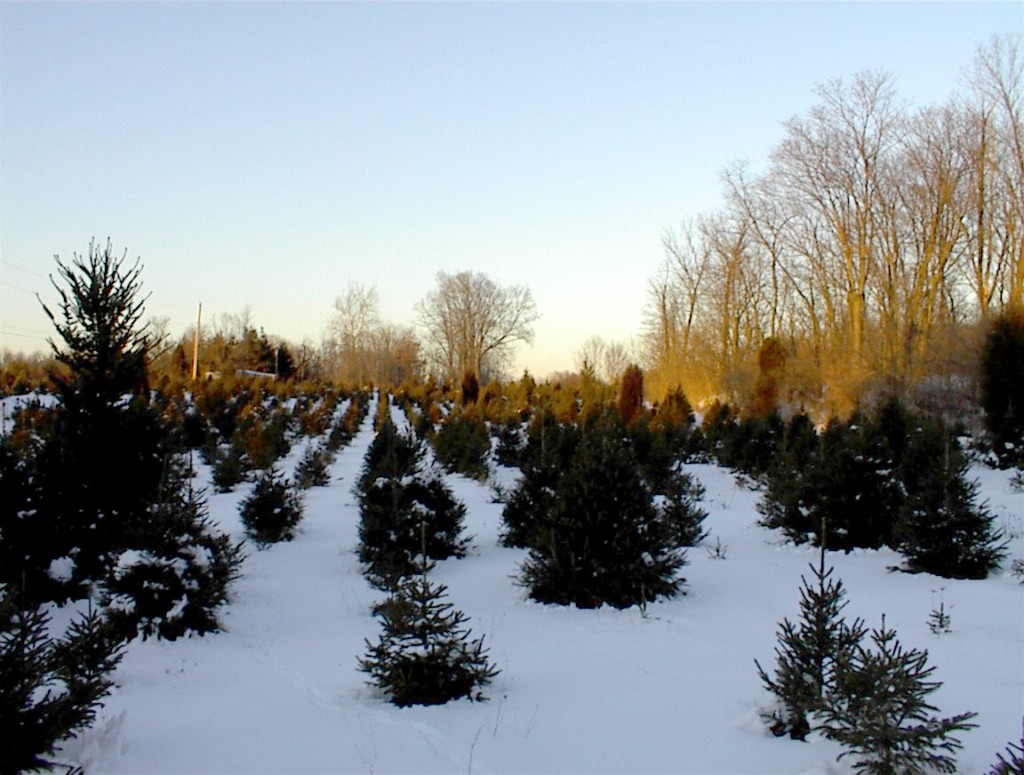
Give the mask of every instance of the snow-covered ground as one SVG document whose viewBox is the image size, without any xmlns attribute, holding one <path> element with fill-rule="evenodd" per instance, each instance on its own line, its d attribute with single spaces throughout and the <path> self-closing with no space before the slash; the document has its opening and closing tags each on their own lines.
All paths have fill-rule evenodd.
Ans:
<svg viewBox="0 0 1024 775">
<path fill-rule="evenodd" d="M 449 586 L 451 602 L 468 615 L 473 637 L 484 635 L 492 660 L 502 671 L 486 691 L 488 701 L 399 709 L 377 696 L 356 662 L 380 630 L 369 608 L 383 596 L 364 581 L 355 555 L 359 514 L 352 489 L 372 434 L 373 408 L 361 432 L 333 463 L 331 486 L 306 491 L 304 520 L 296 540 L 250 553 L 220 633 L 172 642 L 132 642 L 116 675 L 117 685 L 93 728 L 65 747 L 65 756 L 82 762 L 87 773 L 436 773 L 849 773 L 849 763 L 836 764 L 840 746 L 813 735 L 807 743 L 772 738 L 758 715 L 767 700 L 752 661 L 773 666 L 778 620 L 797 617 L 800 577 L 816 557 L 814 549 L 783 544 L 779 536 L 756 526 L 758 493 L 737 487 L 728 471 L 703 464 L 688 467 L 707 488 L 709 541 L 689 552 L 686 595 L 639 610 L 579 610 L 531 603 L 514 581 L 523 552 L 498 545 L 501 509 L 490 487 L 455 475 L 447 480 L 467 507 L 466 526 L 473 539 L 468 557 L 439 563 L 432 578 Z M 954 581 L 888 571 L 900 558 L 889 550 L 829 556 L 848 591 L 848 613 L 877 626 L 883 613 L 905 646 L 927 648 L 943 687 L 931 697 L 945 715 L 974 709 L 979 728 L 964 734 L 959 772 L 985 773 L 1010 740 L 1019 740 L 1024 709 L 1024 588 L 1006 572 L 986 581 Z M 1024 552 L 1024 496 L 1011 490 L 1006 472 L 977 469 L 989 506 L 1013 532 L 1011 558 Z M 244 486 L 234 493 L 210 495 L 211 516 L 228 532 L 242 537 L 237 505 L 246 493 Z M 941 599 L 952 618 L 952 633 L 935 636 L 926 623 Z M 507 486 L 515 473 L 503 469 L 495 474 Z M 284 463 L 293 467 L 302 452 L 300 444 Z M 717 540 L 725 559 L 711 556 Z"/>
</svg>

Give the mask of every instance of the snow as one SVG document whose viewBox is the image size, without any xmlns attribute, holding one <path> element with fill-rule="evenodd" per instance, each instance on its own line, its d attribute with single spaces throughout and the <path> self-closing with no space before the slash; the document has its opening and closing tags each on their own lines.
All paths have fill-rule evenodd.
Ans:
<svg viewBox="0 0 1024 775">
<path fill-rule="evenodd" d="M 75 566 L 74 560 L 70 557 L 64 556 L 51 561 L 46 574 L 55 581 L 66 582 L 72 579 Z"/>
<path fill-rule="evenodd" d="M 8 428 L 13 427 L 14 416 L 19 412 L 32 407 L 49 408 L 59 403 L 59 399 L 55 395 L 38 392 L 28 393 L 28 394 L 0 397 L 0 436 L 8 434 Z"/>
<path fill-rule="evenodd" d="M 444 706 L 395 708 L 368 686 L 356 663 L 380 632 L 369 608 L 384 597 L 364 581 L 355 555 L 359 514 L 353 490 L 372 432 L 373 405 L 360 432 L 331 465 L 331 486 L 305 491 L 305 517 L 294 540 L 250 552 L 230 605 L 223 613 L 224 632 L 172 642 L 133 641 L 115 675 L 117 685 L 93 728 L 65 746 L 65 757 L 82 762 L 87 773 L 310 773 L 325 772 L 506 773 L 850 773 L 848 762 L 835 763 L 841 747 L 813 734 L 806 743 L 770 737 L 758 713 L 768 702 L 752 661 L 773 666 L 777 622 L 798 616 L 800 577 L 816 559 L 815 549 L 784 544 L 780 536 L 756 525 L 758 493 L 738 486 L 729 472 L 707 464 L 686 467 L 705 486 L 710 538 L 687 553 L 685 595 L 639 608 L 582 610 L 532 603 L 514 579 L 525 552 L 498 545 L 501 509 L 491 487 L 458 475 L 446 479 L 467 508 L 466 533 L 474 537 L 466 557 L 439 562 L 431 577 L 449 588 L 450 601 L 467 615 L 472 638 L 482 637 L 499 674 L 485 691 L 487 702 L 458 701 Z M 901 558 L 890 550 L 828 555 L 848 591 L 848 614 L 877 627 L 883 613 L 905 646 L 927 648 L 942 688 L 932 697 L 944 715 L 975 710 L 979 728 L 962 735 L 959 773 L 985 773 L 1010 740 L 1019 740 L 1024 703 L 1024 589 L 1007 572 L 980 583 L 892 572 Z M 1022 556 L 1024 496 L 1011 490 L 1008 473 L 978 468 L 983 496 L 1012 536 L 1011 558 Z M 209 495 L 210 516 L 235 537 L 243 537 L 237 506 L 247 491 L 242 487 L 232 493 Z M 941 596 L 953 632 L 936 636 L 927 627 Z M 508 491 L 516 472 L 498 467 L 493 482 Z M 293 470 L 302 450 L 295 449 L 282 465 Z"/>
</svg>

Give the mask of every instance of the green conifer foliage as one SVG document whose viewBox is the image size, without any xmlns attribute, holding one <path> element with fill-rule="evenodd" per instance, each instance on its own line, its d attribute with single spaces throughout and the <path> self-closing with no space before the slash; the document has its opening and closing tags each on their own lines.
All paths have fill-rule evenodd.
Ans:
<svg viewBox="0 0 1024 775">
<path fill-rule="evenodd" d="M 1024 772 L 1024 733 L 1023 731 L 1019 743 L 1012 742 L 1008 744 L 1005 751 L 997 754 L 997 761 L 990 770 L 988 775 L 1019 775 Z"/>
<path fill-rule="evenodd" d="M 1004 466 L 1024 461 L 1024 309 L 1014 308 L 1006 311 L 994 320 L 985 342 L 982 359 L 981 374 L 982 405 L 985 411 L 986 426 L 992 439 L 995 452 Z"/>
<path fill-rule="evenodd" d="M 243 450 L 235 444 L 229 443 L 223 445 L 208 447 L 204 453 L 204 457 L 212 468 L 212 479 L 217 492 L 224 493 L 232 491 L 235 487 L 247 479 L 251 466 Z"/>
<path fill-rule="evenodd" d="M 561 474 L 559 467 L 552 463 L 540 463 L 527 468 L 507 498 L 502 514 L 503 526 L 501 541 L 504 546 L 525 548 L 533 544 L 538 540 L 537 529 L 547 523 L 554 500 L 555 493 Z"/>
<path fill-rule="evenodd" d="M 818 565 L 811 565 L 813 581 L 801 576 L 800 605 L 800 620 L 795 624 L 784 617 L 779 626 L 775 673 L 771 676 L 754 660 L 764 686 L 777 698 L 780 706 L 766 716 L 772 723 L 772 731 L 779 736 L 788 734 L 795 739 L 804 739 L 811 728 L 811 716 L 822 710 L 826 695 L 834 687 L 836 665 L 845 661 L 864 636 L 865 627 L 859 618 L 849 625 L 841 615 L 847 604 L 841 579 L 832 579 L 833 567 L 826 568 L 822 549 Z"/>
<path fill-rule="evenodd" d="M 301 489 L 308 489 L 312 487 L 323 487 L 330 483 L 328 467 L 332 459 L 332 453 L 329 446 L 316 443 L 309 443 L 305 449 L 296 467 L 296 485 Z"/>
<path fill-rule="evenodd" d="M 247 533 L 260 547 L 282 541 L 290 541 L 294 536 L 295 530 L 303 515 L 303 506 L 301 498 L 278 470 L 271 468 L 260 473 L 257 478 L 252 493 L 241 502 L 240 507 L 241 518 Z"/>
<path fill-rule="evenodd" d="M 772 467 L 768 480 L 768 491 L 759 507 L 765 526 L 781 528 L 796 544 L 810 540 L 820 545 L 823 541 L 830 549 L 876 548 L 893 544 L 893 532 L 904 497 L 895 460 L 884 435 L 879 433 L 860 416 L 856 416 L 847 424 L 832 421 L 821 436 L 816 450 L 800 441 L 795 449 L 783 452 L 780 465 Z M 790 456 L 793 452 L 803 456 L 804 464 L 788 470 Z M 822 525 L 827 525 L 828 535 L 821 535 Z"/>
<path fill-rule="evenodd" d="M 336 452 L 349 443 L 358 431 L 369 410 L 369 400 L 362 394 L 357 393 L 352 396 L 347 407 L 342 414 L 334 419 L 329 430 L 327 442 L 327 447 L 330 452 Z"/>
<path fill-rule="evenodd" d="M 963 746 L 954 734 L 976 727 L 971 721 L 976 715 L 970 712 L 944 718 L 935 715 L 937 709 L 925 699 L 942 685 L 930 679 L 935 668 L 927 666 L 928 652 L 924 650 L 904 649 L 891 628 L 886 628 L 884 618 L 881 627 L 871 632 L 870 638 L 874 648 L 859 644 L 837 663 L 834 682 L 821 712 L 823 734 L 849 748 L 839 758 L 854 757 L 854 771 L 876 775 L 921 775 L 932 772 L 956 773 L 955 753 Z"/>
<path fill-rule="evenodd" d="M 149 339 L 142 318 L 145 299 L 141 296 L 140 264 L 126 265 L 124 258 L 116 258 L 109 243 L 103 248 L 91 243 L 88 256 L 76 256 L 68 265 L 58 261 L 59 280 L 52 281 L 60 300 L 57 313 L 43 307 L 55 327 L 62 344 L 51 343 L 55 356 L 68 370 L 52 375 L 60 400 L 52 430 L 35 461 L 39 498 L 37 510 L 52 537 L 53 558 L 72 557 L 74 561 L 70 582 L 56 598 L 84 596 L 91 583 L 103 578 L 126 545 L 124 538 L 147 520 L 149 507 L 158 490 L 169 438 L 150 402 L 146 370 Z"/>
<path fill-rule="evenodd" d="M 911 437 L 902 468 L 907 494 L 895 532 L 896 542 L 910 570 L 927 572 L 950 578 L 983 579 L 998 566 L 1005 553 L 1000 534 L 994 527 L 994 517 L 981 505 L 977 504 L 977 483 L 967 480 L 968 464 L 955 439 L 935 423 L 923 427 Z"/>
<path fill-rule="evenodd" d="M 16 773 L 50 768 L 62 741 L 74 737 L 94 721 L 96 711 L 113 685 L 110 675 L 121 659 L 121 642 L 112 637 L 102 618 L 93 611 L 73 622 L 61 637 L 51 637 L 49 616 L 42 608 L 24 607 L 7 588 L 0 587 L 0 729 L 5 730 L 5 742 L 0 748 L 0 773 Z"/>
<path fill-rule="evenodd" d="M 422 461 L 424 453 L 422 442 L 409 435 L 400 433 L 388 416 L 379 423 L 378 432 L 367 450 L 360 479 L 356 487 L 363 493 L 379 478 L 388 478 L 399 479 L 415 471 Z"/>
<path fill-rule="evenodd" d="M 684 560 L 674 547 L 671 531 L 654 506 L 650 492 L 639 473 L 636 460 L 627 442 L 616 431 L 592 430 L 583 437 L 567 470 L 561 475 L 550 511 L 532 533 L 529 554 L 521 569 L 520 580 L 536 601 L 589 608 L 606 604 L 624 608 L 678 593 L 682 581 L 676 575 Z"/>
<path fill-rule="evenodd" d="M 472 478 L 485 479 L 488 473 L 488 459 L 490 451 L 490 436 L 486 424 L 480 417 L 462 412 L 451 414 L 442 424 L 432 438 L 432 442 L 437 458 L 449 471 L 463 474 Z"/>
<path fill-rule="evenodd" d="M 361 516 L 359 530 L 360 539 L 359 558 L 365 564 L 367 575 L 371 582 L 383 588 L 391 588 L 398 579 L 415 573 L 422 559 L 437 560 L 463 556 L 468 539 L 462 535 L 465 506 L 456 500 L 441 478 L 420 473 L 402 478 L 379 478 L 362 494 L 360 508 Z"/>
<path fill-rule="evenodd" d="M 55 552 L 52 524 L 39 507 L 44 494 L 40 491 L 38 478 L 35 474 L 37 451 L 34 444 L 17 450 L 11 440 L 13 434 L 0 436 L 0 480 L 4 494 L 0 501 L 0 582 L 10 590 L 18 589 L 22 599 L 38 602 L 61 598 L 61 584 L 47 573 L 51 563 L 59 554 Z"/>
<path fill-rule="evenodd" d="M 498 464 L 513 467 L 521 467 L 523 463 L 523 454 L 526 448 L 526 439 L 525 428 L 516 415 L 512 416 L 499 425 L 495 431 L 496 441 L 494 456 Z"/>
<path fill-rule="evenodd" d="M 388 599 L 377 608 L 382 620 L 382 633 L 376 645 L 366 641 L 367 653 L 359 662 L 361 670 L 370 675 L 373 683 L 382 690 L 391 702 L 399 706 L 443 704 L 458 698 L 483 699 L 481 691 L 499 672 L 489 662 L 482 638 L 471 641 L 464 614 L 447 601 L 447 587 L 430 583 L 425 572 L 402 580 Z"/>
<path fill-rule="evenodd" d="M 688 473 L 674 467 L 659 494 L 658 509 L 659 514 L 669 531 L 674 545 L 681 548 L 694 546 L 707 536 L 701 525 L 708 515 L 699 505 L 705 494 L 704 486 Z"/>
<path fill-rule="evenodd" d="M 521 457 L 521 467 L 525 473 L 533 466 L 545 463 L 553 464 L 563 468 L 567 467 L 582 437 L 582 429 L 574 424 L 560 422 L 552 411 L 544 409 L 535 413 L 528 426 L 526 444 Z"/>
<path fill-rule="evenodd" d="M 104 598 L 111 624 L 122 637 L 130 639 L 137 635 L 174 639 L 188 633 L 202 634 L 219 629 L 218 613 L 228 600 L 230 584 L 238 577 L 243 560 L 241 545 L 215 529 L 208 516 L 205 499 L 191 487 L 191 470 L 183 460 L 171 458 L 159 498 L 150 509 L 150 519 L 144 530 L 129 540 L 134 548 L 123 553 L 104 584 Z"/>
</svg>

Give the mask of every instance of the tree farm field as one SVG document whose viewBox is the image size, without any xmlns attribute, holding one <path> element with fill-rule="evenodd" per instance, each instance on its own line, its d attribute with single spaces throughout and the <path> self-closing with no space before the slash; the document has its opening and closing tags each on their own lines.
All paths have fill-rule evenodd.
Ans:
<svg viewBox="0 0 1024 775">
<path fill-rule="evenodd" d="M 171 641 L 134 639 L 114 676 L 116 684 L 93 726 L 65 746 L 63 756 L 92 772 L 495 772 L 852 773 L 839 745 L 812 731 L 805 742 L 771 736 L 761 715 L 772 701 L 758 679 L 753 660 L 771 666 L 778 620 L 798 616 L 798 588 L 817 558 L 817 549 L 785 543 L 779 534 L 758 525 L 758 490 L 738 483 L 732 471 L 710 464 L 687 464 L 686 470 L 703 485 L 707 538 L 687 551 L 681 594 L 641 606 L 582 608 L 534 603 L 516 582 L 526 552 L 500 545 L 502 505 L 495 496 L 512 490 L 520 472 L 492 463 L 485 481 L 445 473 L 449 488 L 465 506 L 466 556 L 438 562 L 430 574 L 464 614 L 474 637 L 482 637 L 498 672 L 477 701 L 461 699 L 443 705 L 396 708 L 371 685 L 357 663 L 381 629 L 371 610 L 383 595 L 365 580 L 357 555 L 360 512 L 353 489 L 373 435 L 373 406 L 356 434 L 329 467 L 329 484 L 304 491 L 304 513 L 293 540 L 248 550 L 243 572 L 222 615 L 223 631 Z M 978 727 L 962 735 L 957 772 L 984 773 L 1020 731 L 1024 685 L 1020 659 L 1024 646 L 1022 587 L 1004 570 L 984 580 L 956 580 L 893 571 L 902 558 L 890 549 L 857 550 L 827 556 L 848 591 L 848 613 L 877 628 L 882 615 L 907 647 L 926 649 L 941 687 L 931 699 L 944 715 L 974 710 Z M 1022 556 L 1022 494 L 1011 487 L 1010 473 L 976 465 L 970 469 L 998 522 L 1010 538 L 1009 557 Z M 208 496 L 211 519 L 232 537 L 245 537 L 238 506 L 252 485 Z M 941 601 L 951 618 L 949 632 L 931 633 L 927 621 Z M 280 466 L 293 472 L 305 449 L 297 443 Z M 212 488 L 210 467 L 197 463 L 197 484 Z"/>
</svg>

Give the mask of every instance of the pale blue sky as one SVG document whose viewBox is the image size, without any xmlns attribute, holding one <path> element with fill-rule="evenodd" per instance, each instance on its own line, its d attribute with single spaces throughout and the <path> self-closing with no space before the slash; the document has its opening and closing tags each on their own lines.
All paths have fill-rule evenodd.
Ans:
<svg viewBox="0 0 1024 775">
<path fill-rule="evenodd" d="M 500 283 L 529 285 L 540 312 L 534 347 L 521 347 L 516 366 L 540 375 L 572 367 L 574 353 L 589 335 L 625 341 L 639 331 L 648 282 L 662 261 L 661 235 L 682 220 L 719 207 L 721 169 L 742 159 L 759 169 L 782 134 L 782 122 L 814 104 L 814 84 L 875 68 L 893 73 L 900 96 L 917 106 L 944 101 L 957 86 L 978 45 L 997 35 L 1024 32 L 1024 4 L 1018 2 L 586 3 L 51 3 L 3 1 L 0 11 L 0 348 L 40 349 L 52 331 L 33 294 L 53 297 L 46 276 L 54 270 L 53 256 L 85 252 L 92 236 L 142 258 L 150 315 L 170 317 L 175 337 L 191 324 L 200 301 L 206 318 L 251 307 L 254 324 L 292 341 L 321 340 L 336 296 L 351 282 L 377 286 L 386 319 L 412 324 L 415 304 L 432 289 L 437 271 L 482 270 Z"/>
</svg>

